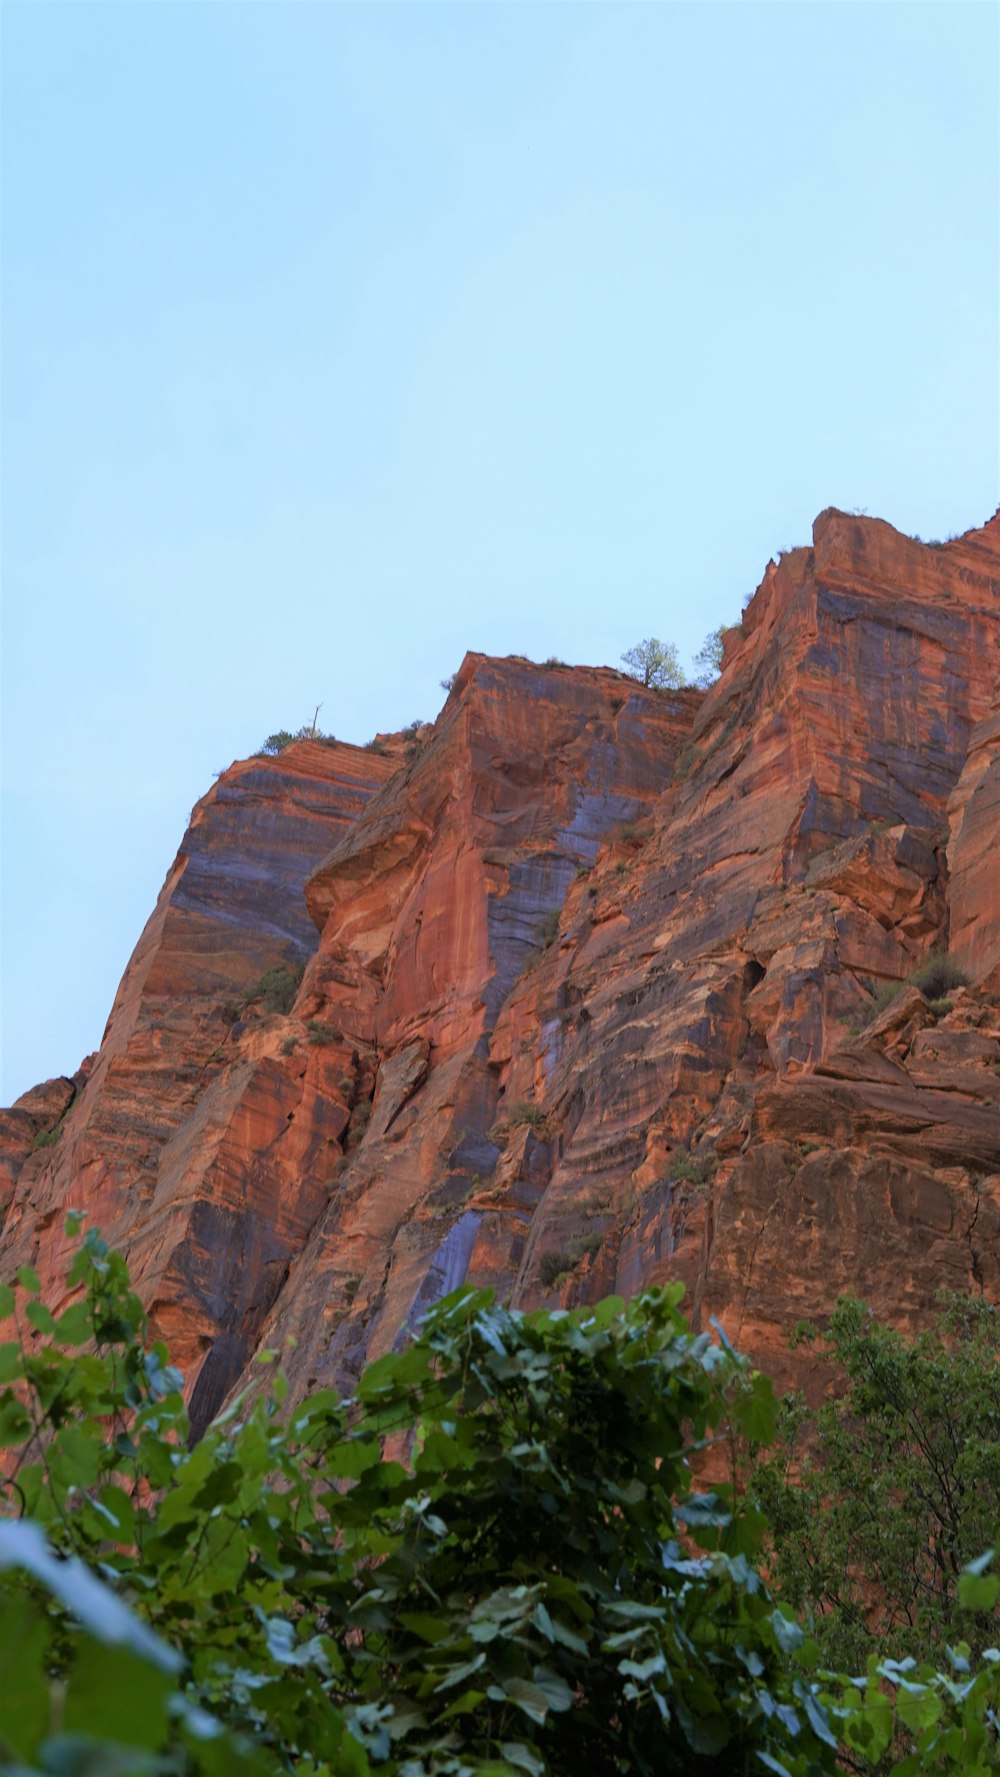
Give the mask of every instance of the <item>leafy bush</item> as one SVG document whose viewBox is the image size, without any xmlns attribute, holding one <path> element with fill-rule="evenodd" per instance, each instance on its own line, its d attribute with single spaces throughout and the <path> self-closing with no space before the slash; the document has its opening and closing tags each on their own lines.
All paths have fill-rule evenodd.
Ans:
<svg viewBox="0 0 1000 1777">
<path fill-rule="evenodd" d="M 31 1144 L 30 1152 L 34 1152 L 57 1144 L 61 1138 L 62 1132 L 61 1123 L 46 1131 L 36 1134 Z"/>
<path fill-rule="evenodd" d="M 674 765 L 671 779 L 671 783 L 681 783 L 685 781 L 697 764 L 701 761 L 702 753 L 692 742 L 688 742 L 681 748 Z"/>
<path fill-rule="evenodd" d="M 968 976 L 947 952 L 933 951 L 923 964 L 916 967 L 901 981 L 888 982 L 875 991 L 870 1017 L 879 1017 L 908 985 L 916 986 L 929 1002 L 937 1015 L 943 1015 L 946 1010 L 951 1010 L 951 1004 L 944 1004 L 949 990 L 968 984 Z"/>
<path fill-rule="evenodd" d="M 292 1010 L 304 973 L 304 965 L 293 968 L 281 963 L 266 971 L 242 996 L 237 1009 L 241 1012 L 259 1001 L 265 1015 L 286 1015 Z"/>
<path fill-rule="evenodd" d="M 708 1186 L 717 1168 L 717 1158 L 713 1150 L 706 1149 L 702 1152 L 678 1151 L 671 1158 L 667 1176 L 670 1181 L 676 1183 L 688 1183 L 701 1187 Z"/>
<path fill-rule="evenodd" d="M 549 1250 L 542 1254 L 538 1266 L 538 1276 L 543 1287 L 549 1288 L 568 1274 L 574 1266 L 568 1248 Z"/>
<path fill-rule="evenodd" d="M 337 745 L 336 737 L 332 734 L 321 731 L 313 724 L 306 724 L 293 733 L 286 730 L 280 730 L 267 737 L 258 750 L 257 756 L 273 756 L 279 754 L 296 741 L 310 739 L 329 746 Z"/>
<path fill-rule="evenodd" d="M 491 1129 L 491 1138 L 503 1140 L 513 1128 L 524 1126 L 530 1127 L 543 1141 L 548 1138 L 548 1123 L 546 1113 L 541 1106 L 530 1101 L 514 1100 L 505 1109 L 504 1114 Z"/>
<path fill-rule="evenodd" d="M 938 1000 L 946 997 L 949 991 L 968 984 L 968 976 L 946 952 L 932 952 L 929 958 L 919 967 L 912 972 L 908 978 L 929 1000 Z"/>
<path fill-rule="evenodd" d="M 998 1624 L 989 1612 L 970 1619 L 960 1599 L 962 1568 L 996 1540 L 1000 1476 L 1000 1315 L 985 1299 L 954 1296 L 948 1300 L 934 1328 L 910 1340 L 877 1321 L 865 1304 L 849 1297 L 840 1302 L 820 1350 L 846 1372 L 848 1392 L 815 1411 L 796 1398 L 783 1403 L 778 1450 L 755 1466 L 752 1488 L 770 1526 L 769 1570 L 780 1594 L 798 1611 L 807 1611 L 823 1656 L 830 1664 L 861 1672 L 880 1648 L 947 1667 L 947 1649 L 965 1636 L 981 1649 L 996 1638 Z"/>
<path fill-rule="evenodd" d="M 296 737 L 292 732 L 282 729 L 268 736 L 259 749 L 257 756 L 273 756 L 280 753 L 290 746 Z"/>
<path fill-rule="evenodd" d="M 390 748 L 377 736 L 365 744 L 364 749 L 377 755 L 383 756 L 388 755 Z"/>
<path fill-rule="evenodd" d="M 307 1041 L 312 1045 L 328 1045 L 337 1043 L 342 1040 L 342 1031 L 335 1025 L 325 1025 L 315 1019 L 306 1021 Z"/>
<path fill-rule="evenodd" d="M 489 1291 L 460 1290 L 435 1306 L 414 1343 L 369 1365 L 348 1402 L 325 1390 L 288 1409 L 283 1377 L 240 1395 L 192 1449 L 178 1374 L 148 1332 L 123 1260 L 91 1232 L 73 1260 L 68 1286 L 77 1299 L 57 1320 L 41 1303 L 36 1273 L 22 1268 L 17 1289 L 0 1289 L 0 1315 L 32 1329 L 0 1346 L 0 1450 L 8 1479 L 0 1505 L 0 1761 L 4 1770 L 92 1777 L 484 1777 L 646 1774 L 833 1777 L 840 1743 L 852 1770 L 877 1765 L 900 1725 L 909 1743 L 895 1777 L 932 1770 L 951 1777 L 995 1768 L 1000 1657 L 988 1653 L 977 1670 L 959 1644 L 949 1672 L 873 1658 L 866 1681 L 815 1674 L 818 1648 L 774 1601 L 751 1562 L 761 1521 L 723 1486 L 708 1494 L 692 1486 L 691 1463 L 720 1436 L 766 1442 L 775 1425 L 771 1387 L 726 1345 L 692 1333 L 678 1311 L 679 1286 L 564 1314 L 517 1315 L 496 1305 Z M 982 1616 L 1000 1590 L 984 1556 L 956 1580 L 960 1606 Z"/>
<path fill-rule="evenodd" d="M 538 1268 L 538 1275 L 543 1287 L 551 1287 L 573 1271 L 580 1263 L 584 1257 L 599 1250 L 603 1243 L 603 1236 L 595 1232 L 586 1236 L 572 1240 L 567 1247 L 548 1251 L 542 1254 Z"/>
<path fill-rule="evenodd" d="M 832 1770 L 829 1729 L 813 1683 L 788 1661 L 791 1632 L 747 1559 L 756 1530 L 726 1496 L 693 1490 L 688 1462 L 728 1416 L 767 1421 L 768 1387 L 727 1350 L 691 1334 L 677 1310 L 677 1289 L 560 1317 L 515 1315 L 469 1289 L 438 1304 L 415 1343 L 368 1366 L 350 1403 L 324 1391 L 282 1415 L 283 1384 L 239 1399 L 190 1450 L 177 1373 L 145 1338 L 145 1320 L 122 1261 L 90 1234 L 70 1275 L 85 1297 L 56 1322 L 41 1306 L 33 1273 L 20 1274 L 38 1348 L 5 1345 L 0 1435 L 16 1469 L 5 1512 L 33 1516 L 62 1560 L 46 1562 L 45 1545 L 0 1556 L 0 1744 L 8 1762 L 49 1771 L 345 1774 L 572 1773 L 749 1771 L 754 1755 L 802 1772 Z M 95 1640 L 103 1610 L 71 1587 L 77 1557 L 141 1620 L 130 1651 Z M 390 1430 L 406 1462 L 382 1454 Z M 62 1727 L 87 1737 L 67 1749 Z"/>
</svg>

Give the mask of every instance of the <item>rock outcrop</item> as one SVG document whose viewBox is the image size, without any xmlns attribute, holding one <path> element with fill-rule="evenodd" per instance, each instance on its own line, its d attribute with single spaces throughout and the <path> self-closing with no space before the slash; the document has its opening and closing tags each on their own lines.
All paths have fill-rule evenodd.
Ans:
<svg viewBox="0 0 1000 1777">
<path fill-rule="evenodd" d="M 727 643 L 722 675 L 707 692 L 649 690 L 615 672 L 467 656 L 437 723 L 380 753 L 302 743 L 274 760 L 236 765 L 203 802 L 129 967 L 89 1079 L 49 1084 L 44 1110 L 21 1101 L 0 1125 L 8 1202 L 0 1264 L 35 1263 L 54 1287 L 63 1261 L 62 1210 L 83 1206 L 126 1251 L 157 1325 L 186 1371 L 198 1424 L 219 1407 L 260 1345 L 285 1345 L 293 1387 L 348 1384 L 361 1362 L 403 1339 L 431 1301 L 467 1278 L 528 1305 L 585 1301 L 680 1276 L 697 1320 L 713 1316 L 783 1382 L 796 1379 L 786 1336 L 801 1317 L 821 1321 L 849 1288 L 899 1324 L 918 1324 L 941 1286 L 1000 1293 L 1000 898 L 988 870 L 1000 796 L 1000 519 L 945 545 L 923 546 L 879 522 L 827 511 L 815 522 L 813 544 L 773 562 Z M 951 950 L 940 994 L 906 982 L 930 957 Z"/>
</svg>

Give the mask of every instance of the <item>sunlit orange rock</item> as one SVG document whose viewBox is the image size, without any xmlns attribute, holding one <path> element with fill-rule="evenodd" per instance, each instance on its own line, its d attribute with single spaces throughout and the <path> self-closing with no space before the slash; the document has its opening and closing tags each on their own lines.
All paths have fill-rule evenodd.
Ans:
<svg viewBox="0 0 1000 1777">
<path fill-rule="evenodd" d="M 275 761 L 236 766 L 204 802 L 124 979 L 95 1068 L 64 1114 L 58 1143 L 23 1157 L 38 1135 L 21 1108 L 0 1129 L 0 1155 L 21 1141 L 0 1248 L 4 1269 L 30 1258 L 54 1285 L 63 1259 L 62 1209 L 81 1203 L 125 1246 L 156 1321 L 185 1368 L 199 1425 L 226 1399 L 260 1344 L 284 1347 L 293 1386 L 349 1385 L 361 1362 L 403 1340 L 430 1303 L 462 1282 L 491 1286 L 520 1306 L 583 1302 L 680 1277 L 698 1325 L 713 1318 L 785 1384 L 804 1374 L 787 1336 L 801 1318 L 822 1322 L 851 1288 L 900 1325 L 919 1325 L 941 1286 L 1000 1294 L 1000 902 L 988 864 L 998 833 L 999 521 L 944 545 L 923 545 L 874 520 L 825 511 L 811 543 L 770 564 L 739 625 L 727 632 L 723 674 L 709 692 L 647 690 L 617 672 L 467 656 L 438 721 L 372 752 L 304 744 Z M 930 1002 L 906 977 L 949 943 L 969 982 Z M 267 967 L 307 964 L 293 1005 L 237 1004 Z"/>
</svg>

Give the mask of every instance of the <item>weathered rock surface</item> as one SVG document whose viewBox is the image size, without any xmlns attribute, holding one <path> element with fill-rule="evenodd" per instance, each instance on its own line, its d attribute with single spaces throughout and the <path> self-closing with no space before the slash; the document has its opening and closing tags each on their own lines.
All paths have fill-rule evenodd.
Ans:
<svg viewBox="0 0 1000 1777">
<path fill-rule="evenodd" d="M 79 1206 L 129 1257 L 137 1282 L 195 1386 L 204 1351 L 226 1336 L 224 1320 L 235 1310 L 250 1315 L 261 1292 L 275 1287 L 319 1204 L 317 1189 L 299 1191 L 300 1155 L 291 1158 L 295 1203 L 276 1206 L 263 1155 L 280 1139 L 290 1148 L 283 1064 L 269 1057 L 270 1025 L 255 1023 L 253 1041 L 241 1040 L 251 1008 L 239 1005 L 266 970 L 302 968 L 317 941 L 302 898 L 303 880 L 395 768 L 393 760 L 360 749 L 302 741 L 275 758 L 253 758 L 233 766 L 200 802 L 119 988 L 100 1050 L 86 1080 L 53 1082 L 20 1100 L 0 1129 L 0 1150 L 10 1183 L 2 1240 L 4 1270 L 35 1262 L 50 1292 L 56 1292 L 65 1264 L 64 1210 Z M 58 1123 L 58 1140 L 42 1146 L 37 1138 Z"/>
<path fill-rule="evenodd" d="M 1000 1293 L 1000 896 L 988 870 L 1000 796 L 1000 519 L 947 545 L 924 546 L 875 521 L 827 511 L 815 522 L 813 544 L 773 562 L 727 645 L 724 672 L 708 693 L 649 691 L 614 672 L 467 657 L 437 723 L 380 754 L 304 743 L 273 762 L 238 765 L 203 802 L 125 977 L 93 1074 L 65 1111 L 59 1142 L 8 1168 L 10 1203 L 0 1245 L 4 1272 L 27 1259 L 59 1276 L 63 1207 L 82 1204 L 126 1249 L 156 1321 L 186 1370 L 199 1423 L 225 1399 L 258 1345 L 287 1343 L 293 1386 L 348 1383 L 362 1361 L 399 1341 L 434 1298 L 463 1281 L 492 1285 L 519 1304 L 584 1301 L 680 1276 L 697 1319 L 713 1316 L 783 1382 L 796 1378 L 786 1336 L 800 1318 L 822 1321 L 848 1288 L 907 1326 L 927 1316 L 939 1286 Z M 234 1000 L 269 966 L 307 962 L 294 1007 L 268 1016 L 260 999 L 234 1018 Z M 905 978 L 949 942 L 970 983 L 931 1003 Z M 23 1103 L 0 1128 L 0 1154 L 37 1140 Z"/>
</svg>

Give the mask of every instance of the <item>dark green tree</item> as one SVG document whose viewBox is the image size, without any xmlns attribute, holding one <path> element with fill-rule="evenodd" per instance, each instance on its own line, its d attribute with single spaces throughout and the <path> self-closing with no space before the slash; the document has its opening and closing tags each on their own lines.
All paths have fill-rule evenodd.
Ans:
<svg viewBox="0 0 1000 1777">
<path fill-rule="evenodd" d="M 826 1661 L 844 1670 L 864 1670 L 867 1659 L 881 1647 L 947 1668 L 949 1647 L 964 1639 L 979 1651 L 997 1639 L 998 1625 L 992 1609 L 972 1617 L 959 1599 L 963 1570 L 1000 1538 L 1000 1316 L 984 1298 L 945 1298 L 936 1325 L 911 1340 L 878 1321 L 864 1303 L 849 1297 L 841 1301 L 817 1353 L 843 1369 L 846 1392 L 814 1412 L 800 1399 L 784 1402 L 776 1449 L 758 1458 L 753 1469 L 752 1491 L 770 1526 L 767 1566 L 780 1596 L 808 1618 Z"/>
</svg>

